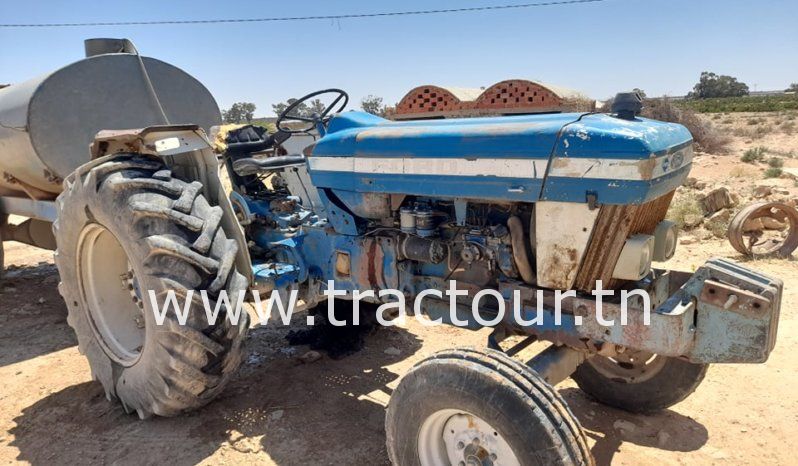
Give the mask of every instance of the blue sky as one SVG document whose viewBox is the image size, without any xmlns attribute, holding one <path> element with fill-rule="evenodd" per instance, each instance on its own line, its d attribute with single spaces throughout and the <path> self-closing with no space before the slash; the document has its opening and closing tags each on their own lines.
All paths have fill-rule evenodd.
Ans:
<svg viewBox="0 0 798 466">
<path fill-rule="evenodd" d="M 329 21 L 170 26 L 90 27 L 39 29 L 0 29 L 0 82 L 19 82 L 79 59 L 83 52 L 82 40 L 91 37 L 126 37 L 132 39 L 143 53 L 177 65 L 204 82 L 223 108 L 238 100 L 255 102 L 258 115 L 272 115 L 270 104 L 326 87 L 339 87 L 349 91 L 356 103 L 364 95 L 375 94 L 394 104 L 413 86 L 423 84 L 480 87 L 508 78 L 530 78 L 578 89 L 600 100 L 618 91 L 640 86 L 652 95 L 687 93 L 704 69 L 735 76 L 758 90 L 781 89 L 798 80 L 798 2 L 791 0 L 608 0 L 601 3 L 474 13 Z M 308 0 L 291 2 L 279 1 L 85 1 L 0 0 L 0 23 L 115 21 L 300 16 L 523 3 L 522 0 L 468 0 L 338 1 Z"/>
</svg>

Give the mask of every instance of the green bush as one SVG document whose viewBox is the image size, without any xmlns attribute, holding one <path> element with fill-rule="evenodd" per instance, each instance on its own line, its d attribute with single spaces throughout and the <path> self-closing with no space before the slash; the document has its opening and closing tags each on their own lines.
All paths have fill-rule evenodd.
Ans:
<svg viewBox="0 0 798 466">
<path fill-rule="evenodd" d="M 784 164 L 784 160 L 778 157 L 771 157 L 768 161 L 768 166 L 772 168 L 782 168 Z"/>
<path fill-rule="evenodd" d="M 769 167 L 764 173 L 764 177 L 767 178 L 776 178 L 780 177 L 782 173 L 782 169 L 781 168 L 773 167 Z"/>
<path fill-rule="evenodd" d="M 764 147 L 760 146 L 746 150 L 741 158 L 741 161 L 747 163 L 753 163 L 758 162 L 763 160 L 764 156 L 768 150 Z"/>
</svg>

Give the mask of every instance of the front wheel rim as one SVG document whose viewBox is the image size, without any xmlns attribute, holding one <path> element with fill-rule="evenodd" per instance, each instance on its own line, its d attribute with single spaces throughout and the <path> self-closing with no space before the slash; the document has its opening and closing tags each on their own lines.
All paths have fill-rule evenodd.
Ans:
<svg viewBox="0 0 798 466">
<path fill-rule="evenodd" d="M 426 418 L 419 431 L 418 440 L 418 456 L 422 466 L 444 466 L 448 465 L 459 466 L 520 466 L 518 459 L 509 444 L 498 430 L 479 417 L 465 411 L 454 409 L 444 409 L 435 412 Z"/>
<path fill-rule="evenodd" d="M 588 359 L 586 362 L 602 375 L 607 378 L 614 381 L 631 384 L 640 383 L 650 380 L 658 374 L 664 367 L 668 358 L 647 352 L 643 351 L 627 351 L 612 358 L 598 356 Z"/>
<path fill-rule="evenodd" d="M 128 257 L 118 240 L 109 230 L 98 224 L 90 224 L 85 227 L 80 235 L 78 243 L 78 274 L 81 297 L 95 338 L 107 355 L 116 362 L 124 366 L 132 366 L 139 360 L 144 345 L 146 332 L 143 306 L 137 281 L 130 265 Z"/>
</svg>

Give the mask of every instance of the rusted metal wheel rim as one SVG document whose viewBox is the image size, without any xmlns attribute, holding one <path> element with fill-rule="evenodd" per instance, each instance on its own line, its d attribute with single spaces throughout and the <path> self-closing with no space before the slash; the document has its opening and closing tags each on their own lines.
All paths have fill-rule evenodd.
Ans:
<svg viewBox="0 0 798 466">
<path fill-rule="evenodd" d="M 784 257 L 789 256 L 798 246 L 798 210 L 785 204 L 777 202 L 759 202 L 747 206 L 738 212 L 730 223 L 728 231 L 728 238 L 734 249 L 741 253 L 749 256 L 774 254 Z M 753 231 L 745 232 L 745 226 L 747 222 L 766 217 L 781 222 L 787 222 L 787 236 L 779 241 L 771 240 L 760 241 L 763 234 Z"/>
<path fill-rule="evenodd" d="M 588 359 L 586 363 L 590 364 L 595 370 L 608 379 L 620 382 L 629 383 L 640 383 L 649 380 L 658 374 L 665 365 L 667 358 L 643 351 L 627 351 L 612 358 L 598 356 Z"/>
</svg>

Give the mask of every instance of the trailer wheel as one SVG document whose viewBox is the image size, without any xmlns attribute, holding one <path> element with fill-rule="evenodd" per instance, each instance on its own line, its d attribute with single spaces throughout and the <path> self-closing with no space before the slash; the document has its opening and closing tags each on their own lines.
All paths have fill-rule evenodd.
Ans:
<svg viewBox="0 0 798 466">
<path fill-rule="evenodd" d="M 593 460 L 580 425 L 560 396 L 533 370 L 500 352 L 488 349 L 475 350 L 465 348 L 441 351 L 415 365 L 403 378 L 391 397 L 386 416 L 387 448 L 392 464 L 429 466 L 448 465 L 593 465 Z"/>
<path fill-rule="evenodd" d="M 190 290 L 206 290 L 212 306 L 221 292 L 227 292 L 231 302 L 248 286 L 247 279 L 235 269 L 234 263 L 238 250 L 236 241 L 227 238 L 220 225 L 222 209 L 208 203 L 198 182 L 188 183 L 173 177 L 160 161 L 138 155 L 125 154 L 66 179 L 64 192 L 57 199 L 58 218 L 54 225 L 57 247 L 55 257 L 61 280 L 59 290 L 68 307 L 68 322 L 76 332 L 81 353 L 88 358 L 93 378 L 102 384 L 109 400 L 118 398 L 127 412 L 137 412 L 142 419 L 152 415 L 173 416 L 204 405 L 220 393 L 241 362 L 248 317 L 244 310 L 236 324 L 230 322 L 223 306 L 215 324 L 209 325 L 199 291 L 190 302 L 186 324 L 180 324 L 173 306 L 159 326 L 149 295 L 154 292 L 161 311 L 168 295 L 173 290 L 181 309 Z"/>
<path fill-rule="evenodd" d="M 674 358 L 655 355 L 640 351 L 629 351 L 612 358 L 594 356 L 578 367 L 572 377 L 580 389 L 601 403 L 634 413 L 650 413 L 665 409 L 685 399 L 695 391 L 706 375 L 709 364 L 695 364 Z"/>
</svg>

